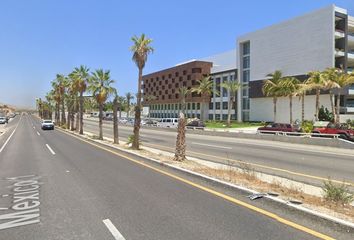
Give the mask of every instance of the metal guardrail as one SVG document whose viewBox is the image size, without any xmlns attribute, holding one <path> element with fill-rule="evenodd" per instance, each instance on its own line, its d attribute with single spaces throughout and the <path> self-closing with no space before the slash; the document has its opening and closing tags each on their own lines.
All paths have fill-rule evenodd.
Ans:
<svg viewBox="0 0 354 240">
<path fill-rule="evenodd" d="M 287 132 L 279 131 L 261 130 L 257 130 L 256 134 L 271 134 L 283 136 L 300 137 L 324 137 L 328 138 L 337 139 L 340 137 L 340 134 L 330 134 L 316 133 L 312 133 L 294 132 Z"/>
</svg>

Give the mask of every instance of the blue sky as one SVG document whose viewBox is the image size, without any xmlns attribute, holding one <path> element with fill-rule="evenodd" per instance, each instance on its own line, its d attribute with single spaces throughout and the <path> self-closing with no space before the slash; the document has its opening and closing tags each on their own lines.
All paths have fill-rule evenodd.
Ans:
<svg viewBox="0 0 354 240">
<path fill-rule="evenodd" d="M 68 74 L 74 67 L 84 64 L 93 70 L 98 68 L 109 69 L 120 94 L 130 91 L 135 93 L 137 82 L 137 68 L 131 60 L 130 43 L 131 36 L 143 33 L 152 38 L 155 51 L 149 58 L 144 70 L 145 74 L 171 66 L 186 60 L 204 57 L 235 48 L 235 39 L 240 35 L 311 11 L 333 3 L 349 10 L 349 15 L 354 15 L 354 0 L 331 1 L 321 0 L 271 1 L 243 1 L 221 0 L 216 1 L 196 0 L 152 0 L 148 1 L 100 0 L 1 0 L 0 5 L 0 102 L 22 106 L 33 106 L 35 97 L 43 97 L 50 89 L 50 82 L 57 73 Z"/>
</svg>

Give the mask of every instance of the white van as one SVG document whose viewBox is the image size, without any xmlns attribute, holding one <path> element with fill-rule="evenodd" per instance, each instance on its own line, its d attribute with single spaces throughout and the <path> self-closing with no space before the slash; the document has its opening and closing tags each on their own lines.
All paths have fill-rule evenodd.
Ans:
<svg viewBox="0 0 354 240">
<path fill-rule="evenodd" d="M 177 128 L 178 124 L 178 120 L 180 119 L 177 118 L 165 118 L 161 119 L 158 123 L 157 121 L 157 127 L 162 127 L 173 128 Z"/>
</svg>

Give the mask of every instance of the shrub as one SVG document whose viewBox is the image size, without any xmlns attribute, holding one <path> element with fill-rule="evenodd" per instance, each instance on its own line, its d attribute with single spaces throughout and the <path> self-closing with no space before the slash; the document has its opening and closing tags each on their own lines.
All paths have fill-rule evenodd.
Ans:
<svg viewBox="0 0 354 240">
<path fill-rule="evenodd" d="M 330 179 L 329 180 L 324 182 L 324 187 L 323 185 L 322 189 L 324 193 L 324 199 L 327 201 L 333 202 L 337 204 L 348 204 L 352 202 L 354 198 L 353 194 L 350 193 L 346 185 L 343 183 L 339 185 L 334 184 Z"/>
<path fill-rule="evenodd" d="M 334 116 L 332 112 L 331 112 L 326 108 L 323 107 L 325 106 L 321 106 L 319 110 L 318 117 L 320 121 L 328 121 L 333 122 L 334 120 Z"/>
<path fill-rule="evenodd" d="M 312 121 L 304 120 L 301 125 L 301 128 L 303 132 L 307 133 L 311 133 L 313 129 L 313 123 Z"/>
<path fill-rule="evenodd" d="M 129 135 L 127 141 L 126 145 L 127 144 L 128 145 L 133 144 L 134 140 L 134 135 Z M 139 145 L 143 145 L 142 144 L 140 140 L 139 138 Z"/>
<path fill-rule="evenodd" d="M 349 128 L 354 129 L 354 120 L 349 119 L 348 118 L 346 122 Z"/>
</svg>

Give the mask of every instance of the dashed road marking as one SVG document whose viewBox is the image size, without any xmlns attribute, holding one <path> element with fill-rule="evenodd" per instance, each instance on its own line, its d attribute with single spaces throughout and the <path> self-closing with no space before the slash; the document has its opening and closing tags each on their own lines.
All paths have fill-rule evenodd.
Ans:
<svg viewBox="0 0 354 240">
<path fill-rule="evenodd" d="M 40 133 L 38 131 L 36 132 L 39 137 L 40 135 Z"/>
<path fill-rule="evenodd" d="M 115 239 L 116 240 L 125 240 L 125 238 L 123 236 L 114 225 L 110 220 L 111 219 L 107 219 L 103 220 L 103 222 L 111 233 Z"/>
<path fill-rule="evenodd" d="M 55 155 L 55 153 L 51 147 L 47 144 L 46 145 L 46 146 L 52 154 L 53 155 Z"/>
<path fill-rule="evenodd" d="M 193 145 L 198 145 L 212 147 L 216 148 L 229 149 L 233 149 L 231 147 L 227 147 L 215 145 L 200 143 L 192 142 Z"/>
</svg>

